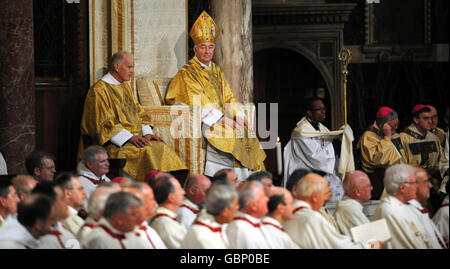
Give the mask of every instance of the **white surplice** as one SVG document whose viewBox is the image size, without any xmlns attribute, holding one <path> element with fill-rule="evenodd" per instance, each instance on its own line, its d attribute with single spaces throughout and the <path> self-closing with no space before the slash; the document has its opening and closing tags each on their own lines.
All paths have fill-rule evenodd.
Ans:
<svg viewBox="0 0 450 269">
<path fill-rule="evenodd" d="M 353 227 L 368 223 L 371 221 L 367 217 L 363 212 L 363 206 L 357 201 L 346 196 L 344 196 L 343 200 L 338 201 L 337 207 L 334 216 L 338 226 L 341 233 L 346 235 L 351 236 L 350 229 Z"/>
<path fill-rule="evenodd" d="M 269 249 L 273 248 L 273 243 L 271 243 L 269 238 L 265 229 L 261 224 L 260 219 L 251 216 L 240 211 L 238 211 L 235 216 L 234 220 L 227 225 L 226 232 L 231 249 Z"/>
<path fill-rule="evenodd" d="M 185 237 L 181 244 L 181 249 L 229 249 L 229 244 L 225 230 L 225 225 L 218 223 L 212 215 L 207 213 L 204 208 L 199 214 L 197 219 L 195 221 L 189 228 Z"/>
<path fill-rule="evenodd" d="M 52 228 L 49 234 L 47 234 L 39 238 L 39 249 L 80 249 L 81 247 L 79 242 L 72 233 L 65 229 L 59 221 Z"/>
<path fill-rule="evenodd" d="M 383 247 L 391 247 L 395 249 L 429 249 L 429 240 L 426 233 L 423 229 L 420 221 L 413 210 L 417 210 L 406 204 L 403 203 L 395 197 L 390 195 L 388 195 L 382 199 L 375 212 L 373 219 L 375 221 L 384 218 L 386 221 L 392 238 L 389 243 Z"/>
<path fill-rule="evenodd" d="M 92 217 L 88 216 L 85 221 L 84 223 L 79 230 L 76 236 L 77 240 L 81 242 L 98 224 Z"/>
<path fill-rule="evenodd" d="M 441 206 L 433 217 L 432 219 L 435 224 L 437 228 L 440 232 L 445 241 L 448 242 L 449 238 L 449 196 L 447 195 L 444 199 L 441 205 Z"/>
<path fill-rule="evenodd" d="M 369 248 L 369 246 L 365 244 L 351 242 L 353 241 L 349 236 L 340 234 L 335 227 L 326 220 L 319 212 L 312 210 L 311 206 L 306 202 L 301 200 L 294 200 L 294 206 L 296 209 L 293 218 L 285 223 L 284 227 L 286 231 L 300 248 L 309 249 L 354 249 Z"/>
<path fill-rule="evenodd" d="M 290 141 L 285 145 L 283 156 L 284 162 L 284 186 L 286 185 L 287 179 L 296 169 L 302 168 L 320 170 L 326 173 L 325 177 L 333 191 L 332 201 L 340 200 L 344 194 L 341 178 L 335 170 L 336 162 L 335 152 L 333 147 L 332 140 L 341 134 L 345 134 L 342 141 L 340 162 L 338 171 L 342 172 L 354 170 L 354 165 L 352 152 L 351 141 L 353 139 L 352 132 L 349 126 L 342 128 L 342 130 L 330 132 L 323 124 L 319 123 L 319 131 L 316 130 L 308 120 L 306 116 L 297 123 L 297 127 L 293 130 Z"/>
<path fill-rule="evenodd" d="M 81 162 L 80 161 L 77 168 L 77 172 L 79 176 L 80 181 L 86 191 L 84 207 L 87 211 L 89 198 L 91 194 L 98 186 L 101 182 L 108 182 L 111 180 L 105 175 L 107 174 L 100 176 L 102 177 L 98 177 L 91 171 Z"/>
<path fill-rule="evenodd" d="M 435 249 L 442 249 L 445 244 L 445 242 L 442 236 L 437 228 L 429 216 L 428 211 L 416 200 L 414 199 L 409 201 L 410 206 L 414 208 L 413 212 L 416 213 L 417 216 L 421 222 L 422 226 L 427 233 L 427 236 L 429 239 L 430 248 Z"/>
<path fill-rule="evenodd" d="M 299 247 L 285 231 L 283 225 L 277 220 L 271 217 L 267 216 L 263 218 L 261 223 L 267 232 L 267 236 L 271 239 L 269 239 L 273 244 L 273 248 L 276 249 L 299 249 Z"/>
<path fill-rule="evenodd" d="M 31 233 L 19 222 L 15 216 L 10 215 L 5 221 L 0 231 L 0 249 L 36 249 L 39 245 L 39 241 L 31 235 Z"/>
<path fill-rule="evenodd" d="M 69 217 L 68 217 L 61 222 L 63 227 L 67 230 L 70 231 L 75 237 L 78 233 L 78 232 L 83 225 L 84 224 L 84 220 L 76 214 L 78 214 L 79 213 L 75 209 L 69 206 L 68 205 L 69 213 Z"/>
<path fill-rule="evenodd" d="M 127 238 L 128 236 L 132 237 L 136 237 L 139 240 L 150 249 L 167 249 L 166 245 L 164 243 L 156 231 L 150 226 L 146 220 L 142 224 L 136 227 L 135 231 L 131 232 L 132 233 L 127 233 Z"/>
<path fill-rule="evenodd" d="M 82 248 L 87 249 L 145 249 L 148 247 L 134 237 L 130 237 L 114 228 L 105 218 L 99 219 L 98 225 L 86 236 L 80 241 Z"/>
<path fill-rule="evenodd" d="M 163 207 L 159 206 L 156 211 L 156 215 L 152 219 L 150 225 L 159 235 L 168 249 L 176 249 L 180 248 L 181 243 L 185 236 L 187 231 L 186 231 L 185 227 L 180 224 L 176 219 L 176 213 Z"/>
<path fill-rule="evenodd" d="M 181 223 L 179 224 L 183 225 L 187 231 L 196 218 L 198 214 L 200 209 L 198 205 L 195 204 L 186 198 L 185 197 L 182 204 L 177 211 L 177 220 Z"/>
</svg>

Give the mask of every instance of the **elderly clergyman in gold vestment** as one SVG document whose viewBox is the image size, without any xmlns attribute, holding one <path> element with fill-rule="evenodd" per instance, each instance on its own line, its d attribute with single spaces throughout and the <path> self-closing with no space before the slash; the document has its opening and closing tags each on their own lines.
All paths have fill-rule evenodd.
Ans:
<svg viewBox="0 0 450 269">
<path fill-rule="evenodd" d="M 225 168 L 232 168 L 242 181 L 253 171 L 264 170 L 264 160 L 266 156 L 256 136 L 248 134 L 253 132 L 244 119 L 244 112 L 238 109 L 234 95 L 220 68 L 211 61 L 214 55 L 215 43 L 219 35 L 219 30 L 213 19 L 204 11 L 194 24 L 189 35 L 193 39 L 195 56 L 180 69 L 171 82 L 165 98 L 167 104 L 183 104 L 191 106 L 201 106 L 202 132 L 207 141 L 206 161 L 204 175 L 213 176 L 216 171 Z"/>
<path fill-rule="evenodd" d="M 152 170 L 159 170 L 165 172 L 175 172 L 182 174 L 186 171 L 187 167 L 179 158 L 174 151 L 170 148 L 158 137 L 153 134 L 152 124 L 141 106 L 135 98 L 133 91 L 128 83 L 134 71 L 134 63 L 133 56 L 126 52 L 118 52 L 112 56 L 109 62 L 109 72 L 89 89 L 85 102 L 81 125 L 81 135 L 87 135 L 97 144 L 101 145 L 107 149 L 110 158 L 126 158 L 125 172 L 136 180 L 143 181 L 147 173 Z"/>
</svg>

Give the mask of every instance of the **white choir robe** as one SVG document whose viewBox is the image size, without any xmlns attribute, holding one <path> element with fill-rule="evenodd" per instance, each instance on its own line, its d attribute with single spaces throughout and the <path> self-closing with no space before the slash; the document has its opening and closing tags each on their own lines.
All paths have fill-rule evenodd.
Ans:
<svg viewBox="0 0 450 269">
<path fill-rule="evenodd" d="M 388 195 L 383 198 L 377 208 L 376 208 L 373 220 L 374 221 L 384 218 L 385 219 L 392 238 L 389 243 L 382 247 L 391 247 L 395 249 L 428 249 L 428 239 L 426 233 L 422 230 L 423 228 L 412 207 L 403 203 L 395 197 L 390 195 Z"/>
<path fill-rule="evenodd" d="M 134 232 L 127 233 L 127 238 L 128 236 L 133 237 L 137 237 L 137 239 L 142 241 L 143 244 L 147 245 L 147 248 L 152 249 L 167 249 L 166 245 L 164 243 L 156 231 L 150 226 L 149 226 L 147 221 L 144 221 L 142 224 L 136 227 Z"/>
<path fill-rule="evenodd" d="M 421 222 L 422 227 L 423 227 L 426 232 L 429 239 L 429 247 L 432 249 L 442 249 L 443 247 L 441 246 L 445 245 L 445 241 L 437 228 L 429 216 L 428 211 L 416 200 L 414 199 L 409 201 L 409 205 L 414 209 L 416 209 L 411 211 L 415 212 L 418 218 Z"/>
<path fill-rule="evenodd" d="M 148 247 L 135 237 L 128 236 L 114 228 L 106 219 L 103 218 L 98 221 L 98 226 L 94 228 L 92 232 L 91 232 L 80 242 L 83 249 L 145 249 Z M 105 226 L 108 230 L 101 227 L 101 225 Z"/>
<path fill-rule="evenodd" d="M 309 204 L 301 200 L 295 200 L 294 203 L 295 208 L 300 210 L 295 211 L 293 218 L 285 223 L 284 227 L 286 231 L 300 248 L 309 249 L 354 249 L 369 248 L 370 246 L 366 244 L 356 243 L 352 242 L 351 237 L 343 235 L 318 212 L 313 210 Z"/>
<path fill-rule="evenodd" d="M 200 210 L 199 206 L 195 204 L 186 198 L 185 197 L 182 204 L 177 211 L 177 217 L 176 217 L 180 224 L 184 226 L 187 231 L 189 228 L 196 218 Z"/>
<path fill-rule="evenodd" d="M 319 127 L 320 131 L 316 131 L 306 118 L 305 116 L 297 125 L 296 130 L 301 130 L 301 133 L 317 133 L 317 136 L 305 136 L 293 138 L 285 145 L 283 156 L 284 162 L 284 186 L 286 186 L 287 178 L 297 169 L 313 169 L 320 170 L 327 173 L 325 176 L 333 192 L 332 201 L 340 200 L 343 196 L 344 192 L 341 179 L 340 178 L 335 171 L 336 160 L 335 153 L 332 141 L 335 136 L 319 136 L 318 133 L 324 132 L 331 133 L 327 127 L 319 123 Z"/>
<path fill-rule="evenodd" d="M 351 236 L 350 229 L 356 226 L 369 223 L 371 221 L 367 217 L 363 212 L 363 206 L 357 201 L 349 197 L 344 196 L 343 200 L 338 201 L 337 207 L 334 216 L 338 226 L 341 233 L 346 235 Z"/>
<path fill-rule="evenodd" d="M 67 230 L 71 232 L 74 236 L 76 236 L 79 230 L 83 225 L 84 224 L 84 220 L 76 214 L 78 214 L 79 213 L 75 209 L 69 206 L 68 205 L 69 213 L 70 213 L 68 217 L 61 222 L 63 227 Z"/>
<path fill-rule="evenodd" d="M 273 243 L 271 243 L 269 238 L 265 229 L 261 224 L 260 219 L 251 216 L 240 211 L 238 211 L 235 216 L 235 219 L 227 225 L 226 232 L 231 249 L 269 249 L 273 248 Z"/>
<path fill-rule="evenodd" d="M 23 225 L 19 223 L 16 217 L 10 218 L 13 216 L 9 215 L 6 219 L 0 231 L 0 249 L 36 249 L 39 245 L 39 241 L 31 235 L 31 234 Z"/>
<path fill-rule="evenodd" d="M 229 249 L 229 244 L 225 230 L 226 225 L 219 224 L 212 215 L 207 213 L 204 208 L 199 214 L 195 222 L 190 226 L 184 239 L 181 244 L 181 249 Z"/>
<path fill-rule="evenodd" d="M 339 231 L 339 227 L 334 216 L 333 216 L 325 206 L 322 206 L 318 211 L 327 221 Z"/>
<path fill-rule="evenodd" d="M 156 215 L 153 217 L 150 225 L 159 235 L 162 240 L 168 249 L 176 249 L 180 248 L 181 243 L 185 236 L 187 231 L 176 219 L 176 213 L 169 210 L 161 206 L 159 206 L 156 211 Z"/>
<path fill-rule="evenodd" d="M 81 182 L 86 192 L 85 199 L 84 209 L 86 209 L 87 211 L 89 198 L 92 192 L 103 182 L 107 182 L 112 181 L 105 175 L 100 176 L 102 177 L 98 177 L 92 172 L 81 162 L 80 162 L 77 168 L 77 172 Z"/>
<path fill-rule="evenodd" d="M 449 196 L 447 195 L 444 199 L 441 205 L 441 206 L 433 217 L 433 221 L 440 232 L 445 241 L 448 242 L 449 238 L 449 204 L 448 206 L 449 200 Z"/>
<path fill-rule="evenodd" d="M 72 233 L 65 229 L 60 222 L 59 222 L 54 225 L 49 233 L 39 238 L 39 249 L 80 249 L 81 247 L 79 242 Z"/>
<path fill-rule="evenodd" d="M 285 231 L 282 224 L 277 220 L 271 217 L 265 216 L 267 217 L 262 218 L 262 222 L 261 222 L 263 226 L 267 232 L 267 236 L 271 239 L 270 240 L 273 244 L 273 248 L 276 249 L 299 249 L 299 247 Z"/>
<path fill-rule="evenodd" d="M 94 228 L 98 225 L 97 221 L 92 218 L 93 217 L 88 216 L 85 221 L 81 228 L 79 230 L 76 236 L 77 240 L 81 242 Z"/>
</svg>

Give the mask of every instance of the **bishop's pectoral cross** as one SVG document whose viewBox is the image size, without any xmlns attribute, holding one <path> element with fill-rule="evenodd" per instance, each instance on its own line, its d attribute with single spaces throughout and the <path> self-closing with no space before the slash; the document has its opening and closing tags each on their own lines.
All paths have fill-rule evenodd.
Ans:
<svg viewBox="0 0 450 269">
<path fill-rule="evenodd" d="M 409 148 L 412 154 L 415 155 L 420 155 L 421 157 L 421 161 L 419 165 L 422 167 L 427 168 L 430 166 L 430 153 L 438 152 L 437 151 L 437 146 L 435 142 L 433 141 L 429 141 L 427 142 L 423 142 L 413 143 L 409 144 Z"/>
</svg>

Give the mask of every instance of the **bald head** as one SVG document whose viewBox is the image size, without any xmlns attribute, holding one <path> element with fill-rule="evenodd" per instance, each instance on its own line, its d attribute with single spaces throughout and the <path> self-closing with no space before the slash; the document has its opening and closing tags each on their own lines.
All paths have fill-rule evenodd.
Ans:
<svg viewBox="0 0 450 269">
<path fill-rule="evenodd" d="M 372 187 L 369 178 L 366 173 L 358 170 L 354 171 L 346 174 L 343 185 L 345 191 L 345 195 L 355 200 L 356 200 L 362 204 L 370 200 L 371 196 Z"/>
<path fill-rule="evenodd" d="M 209 178 L 203 175 L 199 174 L 193 174 L 188 180 L 185 186 L 185 193 L 186 191 L 185 197 L 195 204 L 198 205 L 202 205 L 204 202 L 206 198 L 206 191 L 210 188 L 211 184 L 211 182 Z"/>
<path fill-rule="evenodd" d="M 109 71 L 112 76 L 119 82 L 121 83 L 130 80 L 134 72 L 134 61 L 133 56 L 130 52 L 120 51 L 111 56 L 111 57 L 108 64 L 109 66 Z"/>
<path fill-rule="evenodd" d="M 123 191 L 133 194 L 142 201 L 143 201 L 143 194 L 139 189 L 132 187 L 126 187 L 122 189 L 124 190 Z"/>
<path fill-rule="evenodd" d="M 21 201 L 25 199 L 31 192 L 35 186 L 36 186 L 37 182 L 32 176 L 28 175 L 18 175 L 12 179 L 12 182 L 15 189 L 19 198 Z"/>
</svg>

